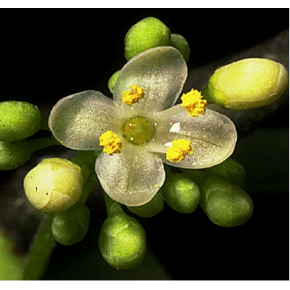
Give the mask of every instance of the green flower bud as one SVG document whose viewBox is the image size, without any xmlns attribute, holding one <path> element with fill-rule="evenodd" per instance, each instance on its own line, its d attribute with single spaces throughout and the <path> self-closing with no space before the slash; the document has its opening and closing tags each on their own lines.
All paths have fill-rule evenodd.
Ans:
<svg viewBox="0 0 290 290">
<path fill-rule="evenodd" d="M 24 179 L 24 188 L 27 198 L 34 207 L 45 213 L 56 213 L 64 211 L 76 203 L 82 194 L 83 180 L 81 169 L 78 165 L 68 160 L 59 158 L 53 158 L 49 159 L 45 159 L 30 171 L 27 174 Z"/>
<path fill-rule="evenodd" d="M 101 228 L 99 239 L 99 246 L 101 254 L 108 264 L 115 268 L 120 269 L 129 269 L 134 267 L 140 263 L 143 259 L 145 255 L 146 251 L 146 237 L 145 232 L 143 228 L 137 220 L 124 214 L 114 215 L 108 217 L 103 224 Z"/>
<path fill-rule="evenodd" d="M 234 160 L 230 158 L 228 158 L 228 159 L 221 163 L 210 168 L 203 169 L 203 172 L 208 175 L 215 175 L 219 176 L 224 177 L 230 181 L 232 183 L 241 187 L 245 185 L 246 179 L 246 172 L 244 167 L 240 164 Z"/>
<path fill-rule="evenodd" d="M 37 107 L 29 103 L 25 102 L 10 101 L 0 102 L 0 140 L 6 142 L 13 142 L 19 140 L 24 139 L 33 135 L 40 129 L 41 125 L 41 115 Z"/>
<path fill-rule="evenodd" d="M 90 217 L 90 212 L 88 208 L 83 204 L 77 202 L 77 203 L 68 209 L 63 212 L 59 213 L 53 218 L 52 227 L 52 233 L 56 241 L 64 245 L 71 245 L 79 242 L 83 240 L 83 239 L 87 233 L 89 227 Z"/>
<path fill-rule="evenodd" d="M 180 35 L 176 34 L 171 34 L 171 36 L 170 45 L 177 49 L 183 56 L 185 61 L 188 62 L 188 61 L 190 57 L 190 48 L 188 43 L 184 37 Z"/>
<path fill-rule="evenodd" d="M 28 161 L 30 159 L 32 152 L 30 148 L 25 140 L 15 142 L 11 143 L 7 142 L 1 142 L 0 140 L 0 170 L 11 170 L 16 168 L 22 165 Z"/>
<path fill-rule="evenodd" d="M 165 182 L 162 188 L 165 201 L 168 205 L 178 212 L 183 213 L 191 213 L 195 210 L 199 203 L 200 199 L 200 191 L 198 185 L 192 181 L 189 177 L 181 173 L 171 174 L 167 177 Z"/>
<path fill-rule="evenodd" d="M 111 77 L 108 82 L 108 87 L 111 93 L 113 94 L 114 92 L 114 88 L 118 77 L 121 71 L 122 70 L 119 70 L 115 72 Z"/>
<path fill-rule="evenodd" d="M 249 195 L 243 190 L 239 187 L 230 183 L 229 181 L 221 177 L 215 176 L 210 176 L 202 183 L 201 188 L 201 200 L 200 204 L 204 211 L 212 222 L 220 226 L 227 227 L 232 227 L 236 226 L 241 225 L 247 221 L 251 217 L 253 210 L 253 204 L 251 199 Z"/>
<path fill-rule="evenodd" d="M 164 206 L 164 199 L 162 194 L 162 190 L 159 190 L 155 196 L 147 203 L 141 206 L 131 207 L 133 206 L 128 206 L 127 208 L 132 212 L 138 215 L 138 216 L 147 218 L 148 217 L 152 217 L 156 215 L 163 210 Z"/>
<path fill-rule="evenodd" d="M 187 176 L 193 181 L 197 184 L 200 185 L 203 180 L 207 177 L 203 170 L 197 169 L 190 169 L 180 168 L 183 173 Z"/>
<path fill-rule="evenodd" d="M 272 60 L 255 58 L 250 58 L 248 59 L 244 59 L 219 68 L 211 77 L 209 81 L 208 86 L 202 93 L 209 101 L 226 108 L 233 110 L 242 110 L 255 108 L 268 105 L 278 100 L 285 91 L 288 85 L 289 81 L 288 73 L 283 65 Z"/>
<path fill-rule="evenodd" d="M 127 33 L 125 37 L 125 57 L 127 61 L 139 53 L 153 47 L 164 46 L 170 45 L 170 31 L 164 23 L 157 19 L 153 17 L 149 17 L 144 19 L 143 19 L 131 27 Z"/>
</svg>

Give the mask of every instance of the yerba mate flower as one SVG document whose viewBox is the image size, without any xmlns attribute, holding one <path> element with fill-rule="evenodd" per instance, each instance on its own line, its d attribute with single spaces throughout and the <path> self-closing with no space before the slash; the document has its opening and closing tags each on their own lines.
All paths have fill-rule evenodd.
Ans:
<svg viewBox="0 0 290 290">
<path fill-rule="evenodd" d="M 206 102 L 198 91 L 194 90 L 182 96 L 182 104 L 173 106 L 181 92 L 187 76 L 187 66 L 179 51 L 171 47 L 156 47 L 145 51 L 135 56 L 123 67 L 115 85 L 113 99 L 106 97 L 98 91 L 86 91 L 63 98 L 52 109 L 49 119 L 49 126 L 55 138 L 65 146 L 72 149 L 81 150 L 103 150 L 102 154 L 97 158 L 95 167 L 97 175 L 103 188 L 110 197 L 116 201 L 129 206 L 140 206 L 151 200 L 164 183 L 165 177 L 163 162 L 176 167 L 197 169 L 210 167 L 220 163 L 229 157 L 233 152 L 237 138 L 235 127 L 229 118 L 214 111 L 206 109 Z"/>
</svg>

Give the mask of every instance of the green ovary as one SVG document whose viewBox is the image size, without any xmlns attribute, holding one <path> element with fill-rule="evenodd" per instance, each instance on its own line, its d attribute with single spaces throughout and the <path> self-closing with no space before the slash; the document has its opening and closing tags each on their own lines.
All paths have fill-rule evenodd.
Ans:
<svg viewBox="0 0 290 290">
<path fill-rule="evenodd" d="M 124 123 L 123 128 L 123 137 L 132 143 L 136 145 L 138 145 L 143 144 L 147 142 L 151 139 L 155 132 L 154 128 L 145 118 L 141 117 L 136 117 L 130 119 Z"/>
</svg>

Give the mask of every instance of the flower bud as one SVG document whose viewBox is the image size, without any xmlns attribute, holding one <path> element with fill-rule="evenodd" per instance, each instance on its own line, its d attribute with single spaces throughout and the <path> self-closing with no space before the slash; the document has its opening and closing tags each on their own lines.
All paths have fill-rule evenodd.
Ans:
<svg viewBox="0 0 290 290">
<path fill-rule="evenodd" d="M 162 194 L 162 190 L 159 190 L 155 196 L 147 203 L 141 206 L 135 206 L 137 207 L 129 206 L 127 207 L 131 212 L 138 215 L 138 216 L 147 218 L 152 217 L 156 215 L 163 210 L 164 206 L 164 199 Z"/>
<path fill-rule="evenodd" d="M 107 218 L 103 224 L 101 228 L 99 239 L 99 246 L 101 254 L 108 264 L 115 268 L 120 269 L 129 269 L 134 267 L 140 263 L 143 259 L 145 255 L 146 251 L 146 237 L 145 232 L 143 228 L 137 220 L 124 214 L 118 215 L 112 215 Z"/>
<path fill-rule="evenodd" d="M 170 45 L 177 49 L 182 54 L 185 61 L 188 62 L 188 61 L 190 57 L 190 48 L 188 43 L 184 37 L 180 35 L 176 34 L 171 34 L 171 36 Z"/>
<path fill-rule="evenodd" d="M 63 212 L 59 213 L 53 218 L 52 227 L 52 233 L 56 241 L 64 245 L 71 245 L 80 242 L 84 238 L 87 233 L 89 227 L 90 217 L 90 212 L 88 208 L 83 204 L 78 202 L 68 209 Z"/>
<path fill-rule="evenodd" d="M 76 203 L 82 194 L 83 180 L 81 169 L 78 165 L 68 160 L 59 158 L 53 158 L 49 159 L 45 159 L 30 171 L 27 174 L 24 179 L 24 188 L 27 198 L 34 207 L 45 213 L 56 213 L 64 211 Z"/>
<path fill-rule="evenodd" d="M 243 190 L 239 187 L 230 183 L 229 181 L 221 177 L 215 176 L 210 176 L 202 183 L 201 187 L 201 200 L 200 204 L 204 211 L 212 222 L 220 226 L 227 227 L 232 227 L 236 226 L 241 225 L 247 221 L 251 217 L 253 210 L 253 204 L 251 199 L 249 195 Z"/>
<path fill-rule="evenodd" d="M 6 142 L 13 142 L 19 140 L 24 139 L 33 135 L 40 129 L 41 125 L 41 115 L 37 107 L 31 104 L 26 102 L 10 101 L 0 102 L 0 140 Z"/>
<path fill-rule="evenodd" d="M 108 82 L 108 87 L 111 93 L 113 94 L 114 92 L 114 88 L 118 77 L 121 71 L 122 70 L 119 70 L 115 72 L 111 77 Z"/>
<path fill-rule="evenodd" d="M 289 81 L 288 73 L 283 65 L 272 60 L 256 58 L 248 58 L 230 64 L 217 69 L 210 79 L 207 88 L 203 90 L 204 96 L 209 101 L 226 108 L 233 110 L 242 110 L 255 108 L 268 105 L 278 100 L 285 91 L 288 85 Z"/>
<path fill-rule="evenodd" d="M 25 141 L 25 140 L 15 142 L 11 143 L 7 142 L 1 142 L 0 140 L 0 170 L 11 170 L 16 168 L 22 165 L 28 161 L 30 159 L 32 152 L 29 147 Z"/>
<path fill-rule="evenodd" d="M 224 177 L 234 184 L 242 187 L 245 185 L 246 181 L 246 172 L 244 167 L 240 164 L 234 160 L 230 158 L 228 158 L 223 162 L 219 164 L 209 168 L 203 169 L 203 172 L 207 175 L 215 175 L 219 176 Z"/>
<path fill-rule="evenodd" d="M 181 171 L 187 176 L 194 182 L 198 185 L 200 185 L 203 180 L 207 177 L 203 170 L 199 169 L 191 169 L 181 168 Z"/>
<path fill-rule="evenodd" d="M 198 185 L 195 183 L 188 177 L 186 175 L 177 173 L 178 174 L 170 174 L 167 178 L 162 188 L 165 201 L 168 205 L 178 212 L 183 213 L 191 213 L 195 210 L 199 203 L 200 199 L 200 191 Z"/>
<path fill-rule="evenodd" d="M 127 61 L 139 53 L 144 51 L 150 48 L 161 46 L 165 46 L 170 45 L 170 31 L 165 24 L 156 18 L 152 17 L 148 17 L 143 19 L 131 27 L 127 33 L 125 37 L 125 57 Z"/>
</svg>

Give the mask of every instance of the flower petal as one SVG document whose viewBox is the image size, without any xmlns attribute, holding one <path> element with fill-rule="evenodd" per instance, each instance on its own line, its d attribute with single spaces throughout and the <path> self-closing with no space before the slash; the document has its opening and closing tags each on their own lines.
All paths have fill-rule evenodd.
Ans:
<svg viewBox="0 0 290 290">
<path fill-rule="evenodd" d="M 102 93 L 95 91 L 84 91 L 61 99 L 53 108 L 49 117 L 49 126 L 55 138 L 66 147 L 78 150 L 98 150 L 103 148 L 99 146 L 99 136 L 107 130 L 116 130 L 117 126 L 118 115 L 116 116 L 117 111 L 115 106 L 113 100 L 105 97 Z"/>
<path fill-rule="evenodd" d="M 232 153 L 235 147 L 237 136 L 235 127 L 232 121 L 227 117 L 214 111 L 207 109 L 205 114 L 194 117 L 190 117 L 184 109 L 179 105 L 177 105 L 172 108 L 157 114 L 158 118 L 154 140 L 155 141 L 148 145 L 148 150 L 158 151 L 162 154 L 164 162 L 175 167 L 188 168 L 194 168 L 194 169 L 210 167 L 220 163 L 229 157 Z M 170 146 L 172 141 L 180 139 L 190 140 L 193 153 L 187 155 L 183 161 L 179 162 L 171 162 L 166 160 L 164 150 L 160 149 L 160 145 Z M 156 143 L 157 150 L 154 150 L 154 143 Z"/>
<path fill-rule="evenodd" d="M 153 153 L 148 152 L 141 147 L 134 145 L 131 146 L 124 146 L 120 154 L 114 154 L 110 155 L 103 153 L 99 156 L 96 162 L 96 172 L 102 186 L 106 193 L 114 200 L 128 206 L 137 206 L 142 205 L 151 200 L 163 184 L 165 179 L 165 174 L 162 159 Z"/>
<path fill-rule="evenodd" d="M 181 92 L 187 76 L 187 65 L 179 51 L 171 47 L 158 47 L 156 48 L 149 49 L 137 55 L 128 62 L 123 68 L 117 80 L 114 90 L 114 99 L 118 102 L 122 102 L 122 92 L 130 90 L 130 85 L 135 85 L 144 88 L 144 97 L 131 106 L 134 110 L 147 111 L 160 111 L 169 108 L 174 104 Z"/>
</svg>

